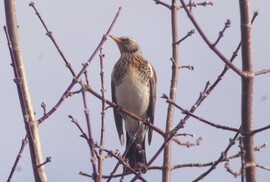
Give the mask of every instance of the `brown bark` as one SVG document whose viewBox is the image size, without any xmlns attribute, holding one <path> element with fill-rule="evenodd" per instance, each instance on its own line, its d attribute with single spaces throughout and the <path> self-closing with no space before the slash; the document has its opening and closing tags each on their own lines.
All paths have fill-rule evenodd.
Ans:
<svg viewBox="0 0 270 182">
<path fill-rule="evenodd" d="M 252 62 L 251 49 L 251 25 L 249 7 L 249 0 L 239 0 L 240 9 L 241 29 L 242 51 L 242 69 L 243 73 L 242 80 L 242 133 L 250 133 L 252 130 L 252 113 L 253 85 L 254 75 Z M 245 151 L 244 158 L 244 171 L 245 177 L 247 182 L 256 182 L 256 164 L 254 152 L 254 135 L 244 135 L 243 140 L 243 150 Z"/>
<path fill-rule="evenodd" d="M 17 86 L 23 117 L 28 139 L 32 163 L 33 170 L 36 182 L 43 182 L 47 181 L 47 179 L 44 165 L 41 165 L 44 163 L 42 153 L 39 137 L 38 128 L 38 124 L 35 119 L 30 96 L 27 83 L 26 76 L 24 69 L 23 59 L 19 41 L 19 38 L 17 28 L 16 16 L 14 2 L 13 0 L 4 0 L 5 5 L 6 21 L 8 29 L 8 33 L 10 40 L 10 50 L 15 77 L 15 82 Z"/>
<path fill-rule="evenodd" d="M 172 0 L 171 11 L 171 16 L 172 36 L 172 74 L 171 78 L 170 95 L 170 99 L 175 102 L 176 96 L 177 85 L 178 79 L 178 50 L 179 44 L 177 44 L 178 38 L 177 17 L 177 5 L 176 0 Z M 171 141 L 169 141 L 164 149 L 163 165 L 162 176 L 162 181 L 164 182 L 168 182 L 170 181 L 171 171 L 171 155 L 172 145 Z M 173 126 L 173 122 L 174 106 L 171 104 L 168 105 L 166 124 L 166 130 L 165 141 L 169 136 L 169 132 L 172 130 Z"/>
</svg>

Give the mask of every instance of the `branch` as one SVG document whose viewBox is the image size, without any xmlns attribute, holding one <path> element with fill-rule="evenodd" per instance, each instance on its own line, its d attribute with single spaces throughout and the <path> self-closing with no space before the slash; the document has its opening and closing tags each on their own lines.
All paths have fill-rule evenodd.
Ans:
<svg viewBox="0 0 270 182">
<path fill-rule="evenodd" d="M 36 122 L 33 107 L 31 101 L 30 93 L 28 87 L 26 75 L 24 68 L 23 58 L 20 45 L 18 31 L 16 16 L 14 1 L 12 0 L 5 0 L 5 9 L 7 28 L 5 28 L 6 35 L 8 43 L 10 50 L 13 69 L 20 102 L 25 128 L 27 135 L 28 139 L 33 171 L 36 181 L 43 182 L 47 181 L 47 178 L 44 166 L 40 167 L 36 167 L 43 163 L 43 159 L 41 146 L 39 138 L 38 123 Z"/>
<path fill-rule="evenodd" d="M 262 131 L 270 129 L 270 125 L 268 125 L 266 126 L 258 129 L 252 130 L 254 131 L 249 132 L 249 134 L 253 135 L 257 133 L 262 132 Z"/>
<path fill-rule="evenodd" d="M 170 94 L 169 96 L 171 100 L 175 101 L 178 81 L 178 74 L 179 70 L 178 68 L 179 54 L 178 47 L 179 49 L 179 44 L 174 44 L 179 40 L 178 35 L 178 31 L 177 10 L 177 4 L 176 0 L 172 0 L 171 3 L 171 19 L 172 41 L 172 59 L 173 61 L 172 66 L 171 77 L 170 90 Z M 169 104 L 167 110 L 166 125 L 166 129 L 165 142 L 152 159 L 148 162 L 148 166 L 152 163 L 159 154 L 163 148 L 164 147 L 163 161 L 162 180 L 163 181 L 170 181 L 171 173 L 171 162 L 172 144 L 170 140 L 174 136 L 168 133 L 172 132 L 171 131 L 173 127 L 174 109 L 173 105 Z"/>
<path fill-rule="evenodd" d="M 255 72 L 255 76 L 256 76 L 269 73 L 270 71 L 270 69 L 263 69 L 263 70 Z"/>
<path fill-rule="evenodd" d="M 104 143 L 105 125 L 106 107 L 106 101 L 105 103 L 106 97 L 105 93 L 106 91 L 104 77 L 104 69 L 103 62 L 104 64 L 104 59 L 103 59 L 105 56 L 102 51 L 102 49 L 101 47 L 99 56 L 100 60 L 100 69 L 101 85 L 102 103 L 101 120 L 100 142 L 100 146 L 103 147 Z M 98 173 L 99 181 L 102 181 L 102 170 L 103 162 L 102 151 L 104 151 L 100 149 L 99 151 L 98 160 Z M 89 86 L 89 83 L 88 84 Z"/>
<path fill-rule="evenodd" d="M 146 120 L 145 120 L 141 117 L 119 106 L 113 102 L 109 101 L 110 100 L 105 100 L 106 103 L 110 106 L 118 109 L 118 111 L 122 112 L 135 119 L 138 120 L 147 126 L 151 127 L 151 128 L 162 136 L 164 137 L 165 133 L 159 128 L 154 125 L 150 122 Z M 89 86 L 85 86 L 87 87 L 85 89 L 99 99 L 102 100 L 102 96 L 95 91 Z"/>
<path fill-rule="evenodd" d="M 216 167 L 219 163 L 223 161 L 227 154 L 227 153 L 230 149 L 235 143 L 235 142 L 237 139 L 239 135 L 239 133 L 236 133 L 234 137 L 232 138 L 234 139 L 231 139 L 230 138 L 229 143 L 225 150 L 223 152 L 222 151 L 220 156 L 216 161 L 209 169 L 194 180 L 193 181 L 193 182 L 197 182 L 201 180 L 206 176 L 212 171 L 215 169 L 216 169 Z"/>
<path fill-rule="evenodd" d="M 198 3 L 194 2 L 191 2 L 191 1 L 187 4 L 186 5 L 186 6 L 191 8 L 194 7 L 200 6 L 204 6 L 204 7 L 208 5 L 212 6 L 215 4 L 211 1 L 206 1 Z M 182 6 L 178 6 L 178 9 L 182 9 L 184 7 Z"/>
<path fill-rule="evenodd" d="M 83 130 L 79 123 L 78 123 L 76 119 L 72 118 L 74 117 L 70 115 L 68 116 L 71 120 L 71 122 L 75 124 L 80 131 L 81 133 L 81 137 L 85 139 L 87 142 L 90 148 L 94 148 L 95 147 L 99 149 L 100 150 L 104 151 L 110 155 L 111 156 L 115 158 L 126 168 L 127 168 L 140 179 L 143 181 L 147 181 L 145 179 L 132 168 L 129 165 L 124 159 L 125 158 L 121 157 L 119 152 L 118 151 L 116 152 L 115 153 L 110 150 L 106 149 L 101 146 L 98 145 L 93 142 L 93 140 L 89 139 L 87 135 Z M 94 180 L 97 179 L 96 176 L 96 174 L 94 173 L 91 175 L 81 172 L 80 173 L 80 174 L 85 176 L 93 178 Z M 114 173 L 107 177 L 110 178 L 115 177 Z M 94 160 L 92 157 L 91 161 Z M 130 174 L 129 172 L 128 174 Z"/>
<path fill-rule="evenodd" d="M 249 9 L 249 0 L 239 0 L 240 13 L 241 27 L 242 53 L 242 72 L 245 76 L 242 77 L 242 88 L 241 92 L 242 96 L 241 109 L 241 118 L 242 122 L 241 128 L 244 133 L 252 131 L 253 124 L 252 120 L 253 106 L 253 85 L 254 75 L 252 58 L 251 53 L 251 25 Z M 244 171 L 246 181 L 256 181 L 256 163 L 254 151 L 254 135 L 245 135 L 243 138 L 243 150 L 245 151 L 244 160 L 245 166 Z"/>
<path fill-rule="evenodd" d="M 88 134 L 88 138 L 89 142 L 91 145 L 89 145 L 90 149 L 91 156 L 91 160 L 93 171 L 93 180 L 97 182 L 98 180 L 98 173 L 96 165 L 96 159 L 95 161 L 96 156 L 95 155 L 94 146 L 92 145 L 94 142 L 92 135 L 92 130 L 90 118 L 89 110 L 86 99 L 85 89 L 83 88 L 82 94 L 84 110 L 86 121 Z"/>
<path fill-rule="evenodd" d="M 171 10 L 172 7 L 170 5 L 159 0 L 154 0 L 157 5 L 160 5 L 158 4 L 162 5 L 167 8 Z"/>
<path fill-rule="evenodd" d="M 47 114 L 43 116 L 38 120 L 39 124 L 41 123 L 54 113 L 57 109 L 63 102 L 65 99 L 69 94 L 71 90 L 78 81 L 80 77 L 84 74 L 89 65 L 100 49 L 104 44 L 106 42 L 107 38 L 109 35 L 120 14 L 121 8 L 122 7 L 120 7 L 113 20 L 110 26 L 107 31 L 102 37 L 101 41 L 100 42 L 88 60 L 84 65 L 83 63 L 83 67 L 81 70 L 76 76 L 70 84 L 64 93 L 58 101 L 54 106 Z"/>
<path fill-rule="evenodd" d="M 177 108 L 183 112 L 183 114 L 186 114 L 193 117 L 194 118 L 202 122 L 219 129 L 227 130 L 236 132 L 240 132 L 240 130 L 235 128 L 230 127 L 223 125 L 219 125 L 212 122 L 206 120 L 198 116 L 197 116 L 191 112 L 185 109 L 184 109 L 180 106 L 174 102 L 165 94 L 163 94 L 162 98 L 166 99 L 166 102 L 173 105 Z"/>
<path fill-rule="evenodd" d="M 230 23 L 231 25 L 229 18 L 225 23 L 223 30 L 219 32 L 219 36 L 215 42 L 214 44 L 213 42 L 213 46 L 215 47 L 223 36 L 226 29 L 230 27 Z"/>
<path fill-rule="evenodd" d="M 50 31 L 45 23 L 45 22 L 42 18 L 40 13 L 38 11 L 35 6 L 35 4 L 36 3 L 32 2 L 28 5 L 31 6 L 33 8 L 36 14 L 41 22 L 47 33 L 46 34 L 51 40 L 55 46 L 60 55 L 64 61 L 66 65 L 66 66 L 70 71 L 73 77 L 77 76 L 76 75 L 74 71 L 71 66 L 71 65 L 67 60 L 57 43 L 53 36 L 52 31 Z"/>
<path fill-rule="evenodd" d="M 16 169 L 19 161 L 21 159 L 23 151 L 25 147 L 28 142 L 27 137 L 25 137 L 22 141 L 21 146 L 17 155 L 17 157 L 12 167 L 12 169 L 7 180 L 7 182 L 11 182 L 11 180 Z"/>
<path fill-rule="evenodd" d="M 185 35 L 187 36 L 185 36 L 181 39 L 178 41 L 174 43 L 179 45 L 182 41 L 183 41 L 194 34 L 195 32 L 194 28 L 193 30 L 191 30 Z"/>
<path fill-rule="evenodd" d="M 245 76 L 245 74 L 238 68 L 227 59 L 218 49 L 214 46 L 213 45 L 204 33 L 195 19 L 192 14 L 188 9 L 186 5 L 185 4 L 184 0 L 180 0 L 181 3 L 187 15 L 199 33 L 205 42 L 213 52 L 215 52 L 218 57 L 227 65 L 239 75 L 241 76 Z"/>
</svg>

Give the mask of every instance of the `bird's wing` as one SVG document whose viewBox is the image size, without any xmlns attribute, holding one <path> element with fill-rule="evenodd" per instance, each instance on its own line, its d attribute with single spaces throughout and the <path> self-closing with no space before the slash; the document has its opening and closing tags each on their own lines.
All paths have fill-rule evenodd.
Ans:
<svg viewBox="0 0 270 182">
<path fill-rule="evenodd" d="M 154 117 L 156 101 L 156 85 L 157 79 L 155 71 L 152 65 L 151 66 L 153 74 L 151 78 L 150 79 L 150 99 L 148 111 L 148 116 L 150 119 L 150 121 L 153 125 L 154 121 Z M 149 145 L 151 144 L 153 129 L 149 128 L 148 137 L 148 141 Z"/>
<path fill-rule="evenodd" d="M 122 117 L 120 113 L 119 113 L 117 108 L 113 108 L 114 113 L 114 117 L 117 130 L 119 137 L 120 142 L 123 147 L 124 144 L 124 139 L 123 130 Z M 115 91 L 115 85 L 112 79 L 111 84 L 112 101 L 115 103 L 118 103 L 116 102 Z"/>
</svg>

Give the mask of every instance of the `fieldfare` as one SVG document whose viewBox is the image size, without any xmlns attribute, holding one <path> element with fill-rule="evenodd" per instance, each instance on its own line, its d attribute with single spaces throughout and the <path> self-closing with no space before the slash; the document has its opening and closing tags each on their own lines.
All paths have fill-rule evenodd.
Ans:
<svg viewBox="0 0 270 182">
<path fill-rule="evenodd" d="M 112 101 L 116 103 L 121 107 L 141 117 L 147 121 L 153 123 L 154 121 L 154 117 L 156 97 L 156 74 L 152 65 L 144 59 L 139 45 L 130 37 L 119 37 L 110 36 L 117 44 L 121 54 L 119 59 L 112 70 L 111 81 Z M 122 121 L 124 121 L 126 132 L 126 150 L 128 147 L 130 142 L 135 139 L 133 143 L 127 152 L 126 157 L 128 159 L 130 167 L 137 169 L 137 163 L 146 164 L 145 145 L 145 135 L 148 129 L 148 127 L 141 122 L 125 114 L 120 113 L 118 109 L 114 107 L 114 116 L 117 129 L 121 145 L 124 145 L 123 125 Z M 148 142 L 150 146 L 152 136 L 152 129 L 149 127 L 148 136 Z"/>
</svg>

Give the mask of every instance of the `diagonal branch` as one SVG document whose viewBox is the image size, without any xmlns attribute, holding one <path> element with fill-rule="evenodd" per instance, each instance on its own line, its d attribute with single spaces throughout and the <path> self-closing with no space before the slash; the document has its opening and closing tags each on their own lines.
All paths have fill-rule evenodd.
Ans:
<svg viewBox="0 0 270 182">
<path fill-rule="evenodd" d="M 188 115 L 204 123 L 216 128 L 226 130 L 237 132 L 240 132 L 240 130 L 236 128 L 234 128 L 227 126 L 223 125 L 219 125 L 209 121 L 194 114 L 186 109 L 184 109 L 180 106 L 171 100 L 167 95 L 163 94 L 162 98 L 166 99 L 166 102 L 173 105 L 177 108 L 181 110 L 183 113 L 184 114 Z"/>
<path fill-rule="evenodd" d="M 107 31 L 103 36 L 100 42 L 88 60 L 84 65 L 83 63 L 83 67 L 79 73 L 75 76 L 73 80 L 68 87 L 64 93 L 58 101 L 54 106 L 53 108 L 52 108 L 44 115 L 38 120 L 39 124 L 41 123 L 54 113 L 57 109 L 63 102 L 65 99 L 69 94 L 71 90 L 79 80 L 80 78 L 85 72 L 89 65 L 100 49 L 104 44 L 106 42 L 107 38 L 109 35 L 120 14 L 121 8 L 122 7 L 120 7 L 113 20 L 110 26 Z"/>
<path fill-rule="evenodd" d="M 195 27 L 196 29 L 199 33 L 205 42 L 213 52 L 215 52 L 218 57 L 227 65 L 239 75 L 241 76 L 245 76 L 245 74 L 237 67 L 224 56 L 210 41 L 202 30 L 197 22 L 190 11 L 188 9 L 184 1 L 185 0 L 180 0 L 181 3 L 187 15 Z"/>
<path fill-rule="evenodd" d="M 34 2 L 32 2 L 28 5 L 31 6 L 33 8 L 36 14 L 40 20 L 47 33 L 46 34 L 52 41 L 55 46 L 57 49 L 57 50 L 64 61 L 65 62 L 66 66 L 70 71 L 73 77 L 77 76 L 76 75 L 70 64 L 61 50 L 53 36 L 52 31 L 49 30 L 45 22 L 35 6 Z"/>
</svg>

